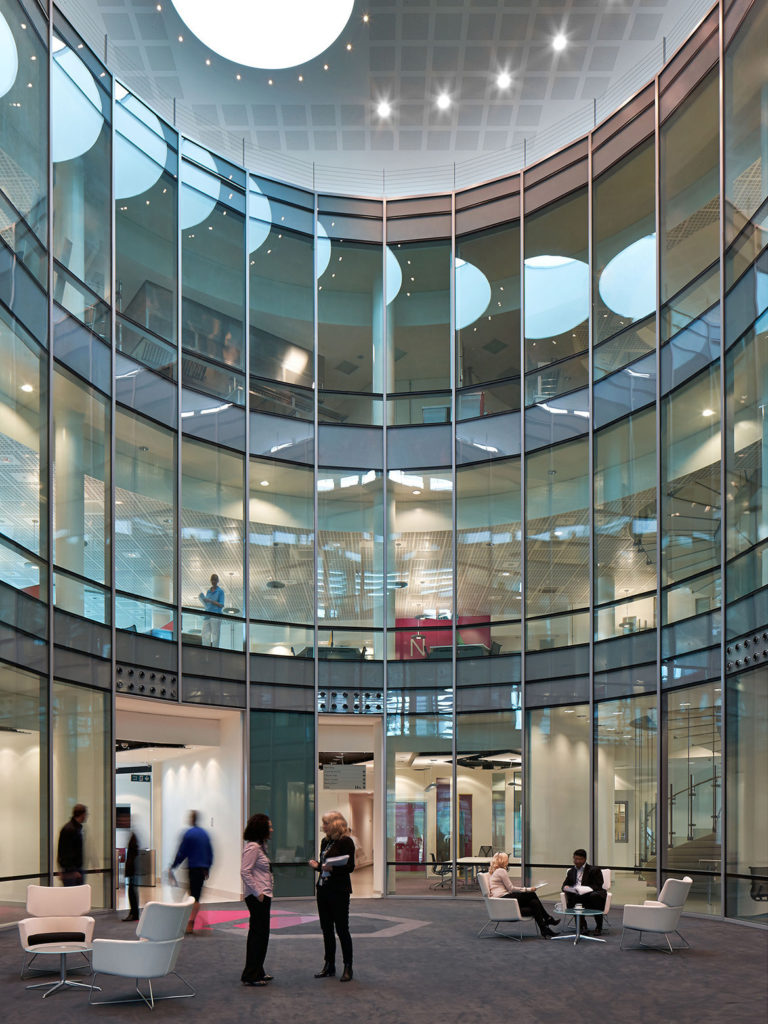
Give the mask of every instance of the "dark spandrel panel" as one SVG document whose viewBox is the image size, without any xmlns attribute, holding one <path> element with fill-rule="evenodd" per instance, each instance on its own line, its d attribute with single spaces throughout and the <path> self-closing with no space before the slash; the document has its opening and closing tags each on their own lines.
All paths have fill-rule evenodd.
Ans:
<svg viewBox="0 0 768 1024">
<path fill-rule="evenodd" d="M 600 381 L 594 385 L 595 429 L 655 402 L 656 384 L 656 358 L 654 353 Z"/>
<path fill-rule="evenodd" d="M 250 451 L 252 455 L 272 457 L 295 462 L 312 464 L 314 460 L 314 425 L 310 422 L 268 415 L 257 412 L 250 412 Z"/>
<path fill-rule="evenodd" d="M 57 642 L 54 652 L 54 673 L 59 678 L 107 690 L 111 689 L 111 662 L 100 658 L 90 656 L 82 651 L 63 648 Z"/>
<path fill-rule="evenodd" d="M 0 617 L 0 659 L 21 666 L 31 671 L 46 674 L 48 670 L 48 646 L 44 640 L 22 632 L 17 632 L 11 624 L 5 624 Z"/>
<path fill-rule="evenodd" d="M 283 686 L 314 688 L 314 662 L 309 659 L 293 657 L 278 657 L 267 655 L 250 655 L 250 663 L 251 685 L 256 686 L 263 686 L 269 687 L 279 684 Z"/>
<path fill-rule="evenodd" d="M 55 357 L 105 394 L 109 395 L 111 390 L 111 352 L 103 341 L 77 321 L 68 315 L 58 306 L 54 304 L 54 332 L 53 351 Z"/>
<path fill-rule="evenodd" d="M 437 660 L 407 661 L 403 660 L 398 662 L 390 662 L 388 666 L 388 685 L 390 692 L 394 688 L 408 689 L 445 690 L 451 690 L 453 684 L 451 660 Z"/>
<path fill-rule="evenodd" d="M 441 426 L 397 427 L 388 429 L 388 467 L 403 469 L 423 467 L 426 459 L 430 466 L 450 466 L 452 461 L 451 453 L 452 433 L 450 425 Z"/>
<path fill-rule="evenodd" d="M 503 690 L 506 685 L 519 682 L 521 669 L 521 659 L 519 654 L 511 654 L 506 656 L 502 653 L 493 656 L 467 657 L 461 657 L 461 647 L 458 647 L 456 668 L 457 688 L 462 687 L 467 689 L 479 687 L 488 688 L 499 687 Z"/>
<path fill-rule="evenodd" d="M 662 688 L 669 689 L 691 685 L 719 678 L 720 674 L 720 647 L 714 647 L 707 650 L 703 650 L 671 658 L 662 662 L 661 671 Z"/>
<path fill-rule="evenodd" d="M 245 708 L 245 683 L 214 677 L 207 677 L 184 675 L 182 682 L 182 700 L 187 703 L 211 704 L 218 706 L 241 708 Z"/>
<path fill-rule="evenodd" d="M 0 622 L 16 628 L 27 634 L 44 639 L 48 636 L 47 606 L 31 596 L 0 581 Z"/>
<path fill-rule="evenodd" d="M 656 629 L 648 631 L 601 641 L 595 644 L 594 655 L 594 664 L 595 672 L 601 672 L 614 669 L 629 668 L 656 660 Z"/>
<path fill-rule="evenodd" d="M 239 406 L 226 401 L 221 401 L 184 388 L 182 392 L 182 429 L 185 434 L 242 451 L 245 445 L 245 411 Z"/>
<path fill-rule="evenodd" d="M 717 610 L 685 620 L 663 628 L 662 633 L 662 658 L 666 660 L 687 653 L 708 648 L 712 645 L 720 642 L 722 630 L 722 618 L 721 611 Z"/>
<path fill-rule="evenodd" d="M 116 657 L 118 661 L 129 667 L 141 668 L 146 667 L 152 670 L 176 673 L 177 667 L 177 649 L 175 643 L 142 635 L 132 631 L 118 629 L 116 635 Z"/>
<path fill-rule="evenodd" d="M 642 665 L 628 666 L 616 668 L 606 672 L 596 672 L 594 688 L 595 700 L 611 699 L 639 693 L 655 692 L 657 675 L 655 662 Z"/>
<path fill-rule="evenodd" d="M 107 626 L 67 612 L 57 608 L 54 612 L 54 637 L 56 645 L 100 658 L 107 659 L 111 656 L 111 630 Z"/>
<path fill-rule="evenodd" d="M 383 455 L 382 432 L 380 428 L 347 427 L 322 424 L 318 427 L 319 451 L 319 463 L 327 467 L 353 468 L 363 465 L 372 469 L 381 469 L 383 465 Z"/>
<path fill-rule="evenodd" d="M 484 462 L 492 458 L 519 455 L 521 450 L 521 416 L 518 411 L 507 415 L 489 417 L 456 423 L 456 459 L 459 464 L 467 464 L 477 462 Z"/>
<path fill-rule="evenodd" d="M 47 338 L 47 302 L 44 292 L 26 268 L 17 259 L 0 239 L 0 300 L 40 343 L 45 345 Z"/>
<path fill-rule="evenodd" d="M 560 706 L 587 702 L 589 698 L 589 680 L 587 675 L 576 675 L 559 678 L 553 678 L 548 680 L 525 682 L 525 705 L 527 710 L 539 707 Z"/>
<path fill-rule="evenodd" d="M 768 587 L 763 589 L 733 604 L 728 605 L 726 613 L 726 639 L 730 641 L 733 637 L 738 637 L 746 633 L 763 630 L 768 622 Z"/>
<path fill-rule="evenodd" d="M 356 690 L 370 690 L 380 689 L 383 685 L 383 666 L 381 662 L 351 661 L 329 661 L 318 660 L 318 686 L 322 688 L 329 688 L 350 694 Z M 348 710 L 342 708 L 338 710 Z"/>
<path fill-rule="evenodd" d="M 182 672 L 185 667 L 196 675 L 218 679 L 233 680 L 243 684 L 245 678 L 245 655 L 241 653 L 214 648 L 200 646 L 196 644 L 191 645 L 183 644 L 182 649 Z"/>
<path fill-rule="evenodd" d="M 172 428 L 177 426 L 177 388 L 175 383 L 118 353 L 116 357 L 115 392 L 116 400 L 129 408 L 153 418 Z"/>
<path fill-rule="evenodd" d="M 464 686 L 457 683 L 456 698 L 457 713 L 483 712 L 489 710 L 509 710 L 519 706 L 519 682 L 509 682 L 507 683 L 495 683 L 491 685 L 469 686 Z"/>
<path fill-rule="evenodd" d="M 295 711 L 312 713 L 314 704 L 314 691 L 313 687 L 283 685 L 260 683 L 252 683 L 251 688 L 251 709 L 256 710 L 268 710 Z"/>
<path fill-rule="evenodd" d="M 587 646 L 579 646 L 567 648 L 557 648 L 550 650 L 529 653 L 526 657 L 525 670 L 525 677 L 527 682 L 538 680 L 556 679 L 572 672 L 575 675 L 588 672 L 588 664 L 589 658 Z"/>
<path fill-rule="evenodd" d="M 525 414 L 526 444 L 526 451 L 531 451 L 586 434 L 589 428 L 589 392 L 585 389 L 566 397 L 543 402 L 527 409 Z"/>
</svg>

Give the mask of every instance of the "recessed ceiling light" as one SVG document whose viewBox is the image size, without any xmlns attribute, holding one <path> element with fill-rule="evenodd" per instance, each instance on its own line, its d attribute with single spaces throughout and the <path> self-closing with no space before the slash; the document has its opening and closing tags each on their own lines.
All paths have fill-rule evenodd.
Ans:
<svg viewBox="0 0 768 1024">
<path fill-rule="evenodd" d="M 552 45 L 553 49 L 557 52 L 561 52 L 566 48 L 567 44 L 567 40 L 566 36 L 562 33 L 558 33 L 552 40 Z"/>
<path fill-rule="evenodd" d="M 259 482 L 261 486 L 265 487 L 269 486 L 269 481 L 267 480 L 263 480 Z"/>
<path fill-rule="evenodd" d="M 27 392 L 28 393 L 33 391 L 34 390 L 33 385 L 29 384 L 30 383 L 25 383 L 20 386 L 20 388 L 23 392 Z"/>
<path fill-rule="evenodd" d="M 496 81 L 497 86 L 501 89 L 505 89 L 509 88 L 512 82 L 511 76 L 507 71 L 503 71 L 498 74 Z"/>
<path fill-rule="evenodd" d="M 351 43 L 347 43 L 346 45 L 346 49 L 347 51 L 351 51 L 353 48 Z"/>
<path fill-rule="evenodd" d="M 422 493 L 421 490 L 417 489 L 412 490 L 412 494 L 416 495 L 420 495 Z"/>
<path fill-rule="evenodd" d="M 181 35 L 178 36 L 178 41 L 179 43 L 183 43 L 183 36 Z"/>
<path fill-rule="evenodd" d="M 211 61 L 210 58 L 206 58 L 206 62 L 205 60 L 206 66 L 210 66 L 211 65 Z"/>
<path fill-rule="evenodd" d="M 711 408 L 707 408 L 702 411 L 702 415 L 705 417 L 710 417 L 714 415 L 714 410 L 710 409 Z"/>
<path fill-rule="evenodd" d="M 437 98 L 437 104 L 438 108 L 442 110 L 446 110 L 450 107 L 451 103 L 450 96 L 446 93 L 441 93 Z"/>
<path fill-rule="evenodd" d="M 380 117 L 385 118 L 390 117 L 392 110 L 390 103 L 385 100 L 383 100 L 378 103 L 377 108 L 377 112 Z"/>
</svg>

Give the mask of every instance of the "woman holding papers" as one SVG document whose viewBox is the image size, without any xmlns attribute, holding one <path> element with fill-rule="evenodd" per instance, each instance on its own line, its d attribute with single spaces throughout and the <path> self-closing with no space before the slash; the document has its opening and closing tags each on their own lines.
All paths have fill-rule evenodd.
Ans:
<svg viewBox="0 0 768 1024">
<path fill-rule="evenodd" d="M 241 877 L 245 894 L 245 900 L 250 916 L 245 965 L 241 977 L 242 983 L 249 986 L 264 986 L 273 978 L 265 972 L 264 963 L 268 947 L 270 930 L 270 911 L 273 892 L 273 880 L 270 862 L 265 848 L 273 830 L 269 817 L 263 814 L 254 814 L 248 821 L 243 835 L 244 845 L 241 862 Z"/>
<path fill-rule="evenodd" d="M 533 888 L 516 888 L 512 883 L 507 872 L 508 864 L 508 855 L 504 853 L 496 853 L 492 859 L 489 868 L 489 892 L 491 897 L 500 898 L 513 898 L 517 900 L 520 908 L 520 912 L 525 916 L 532 916 L 535 920 L 543 938 L 548 939 L 554 934 L 549 926 L 560 924 L 557 920 L 549 915 L 542 904 Z"/>
<path fill-rule="evenodd" d="M 319 858 L 308 862 L 319 874 L 316 890 L 318 911 L 324 942 L 324 965 L 315 978 L 335 977 L 336 932 L 341 946 L 344 969 L 340 982 L 352 981 L 353 948 L 349 928 L 349 908 L 352 889 L 350 875 L 354 868 L 355 849 L 347 822 L 337 810 L 322 816 L 322 827 L 325 837 L 321 843 Z"/>
</svg>

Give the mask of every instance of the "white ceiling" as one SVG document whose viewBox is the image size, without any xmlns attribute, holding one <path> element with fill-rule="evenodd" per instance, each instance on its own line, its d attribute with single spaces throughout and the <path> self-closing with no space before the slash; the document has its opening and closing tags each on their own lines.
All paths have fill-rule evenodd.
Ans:
<svg viewBox="0 0 768 1024">
<path fill-rule="evenodd" d="M 317 58 L 299 67 L 270 72 L 235 65 L 208 50 L 181 21 L 170 1 L 144 0 L 59 0 L 59 6 L 101 56 L 106 50 L 110 67 L 129 87 L 151 102 L 159 97 L 174 98 L 181 127 L 198 126 L 197 138 L 206 143 L 206 126 L 216 126 L 230 136 L 229 155 L 246 152 L 251 167 L 254 148 L 307 164 L 380 174 L 458 164 L 520 150 L 525 139 L 529 159 L 538 139 L 547 152 L 579 135 L 620 104 L 658 70 L 665 38 L 667 54 L 689 33 L 713 0 L 357 0 L 349 23 L 337 41 Z M 383 122 L 375 112 L 376 102 L 385 96 L 395 108 L 390 122 Z M 513 74 L 513 85 L 504 93 L 494 81 L 501 68 Z M 438 111 L 434 99 L 445 89 L 455 99 L 449 111 Z M 569 46 L 558 55 L 550 44 L 557 31 L 565 32 Z M 474 181 L 487 177 L 480 163 Z"/>
</svg>

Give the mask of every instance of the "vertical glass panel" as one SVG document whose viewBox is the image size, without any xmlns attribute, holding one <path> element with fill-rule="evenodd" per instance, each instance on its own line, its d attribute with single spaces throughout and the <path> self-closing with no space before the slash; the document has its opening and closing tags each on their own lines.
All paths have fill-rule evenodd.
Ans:
<svg viewBox="0 0 768 1024">
<path fill-rule="evenodd" d="M 112 831 L 111 798 L 112 746 L 110 720 L 111 694 L 54 680 L 51 712 L 53 773 L 52 807 L 54 827 L 57 831 L 70 819 L 74 805 L 80 803 L 88 807 L 88 818 L 83 830 L 85 879 L 92 887 L 92 903 L 95 908 L 111 906 L 112 896 Z"/>
<path fill-rule="evenodd" d="M 717 74 L 713 72 L 660 128 L 661 176 L 660 180 L 662 341 L 666 341 L 718 300 L 719 285 L 717 272 L 705 273 L 718 258 L 719 201 L 718 88 Z M 694 288 L 685 288 L 695 280 Z"/>
<path fill-rule="evenodd" d="M 521 615 L 521 556 L 520 459 L 508 459 L 460 468 L 456 475 L 457 555 L 457 595 L 458 623 L 474 621 L 473 631 L 481 629 L 487 630 L 487 638 L 481 639 L 492 653 L 502 653 L 502 647 L 494 648 L 492 623 L 502 620 L 518 620 Z M 505 644 L 503 653 L 514 653 Z"/>
<path fill-rule="evenodd" d="M 695 880 L 688 901 L 692 911 L 717 914 L 721 913 L 719 879 L 721 867 L 722 829 L 721 811 L 723 774 L 721 733 L 722 723 L 721 687 L 711 684 L 664 693 L 666 739 L 666 816 L 667 839 L 663 866 L 673 873 L 691 873 Z"/>
<path fill-rule="evenodd" d="M 565 628 L 570 618 L 561 614 L 589 606 L 589 490 L 587 437 L 527 456 L 526 541 L 527 548 L 526 607 L 529 617 L 547 616 L 552 625 L 545 637 L 537 636 L 536 648 L 569 646 L 575 641 Z"/>
<path fill-rule="evenodd" d="M 571 196 L 531 215 L 526 219 L 524 244 L 525 330 L 525 368 L 528 378 L 526 390 L 528 404 L 538 403 L 584 386 L 588 381 L 584 370 L 586 361 L 568 359 L 588 350 L 589 288 L 587 198 L 586 189 L 580 189 Z"/>
<path fill-rule="evenodd" d="M 3 42 L 0 46 L 0 65 L 4 69 L 0 78 L 2 98 L 0 105 L 0 151 L 5 169 L 14 168 L 15 173 L 4 173 L 2 181 L 2 191 L 12 205 L 13 211 L 4 206 L 0 216 L 0 237 L 24 260 L 28 228 L 45 244 L 47 232 L 48 65 L 45 22 L 39 12 L 32 11 L 30 18 L 14 0 L 0 0 L 0 24 L 3 29 Z"/>
<path fill-rule="evenodd" d="M 390 248 L 392 255 L 387 257 L 387 368 L 388 392 L 395 393 L 441 390 L 450 387 L 450 287 L 449 283 L 451 247 L 448 241 L 427 241 L 415 243 L 397 243 Z"/>
<path fill-rule="evenodd" d="M 387 709 L 387 894 L 451 895 L 454 873 L 452 844 L 453 698 L 450 690 L 389 691 Z"/>
<path fill-rule="evenodd" d="M 249 542 L 250 574 L 250 619 L 287 624 L 312 625 L 314 620 L 314 477 L 312 468 L 252 459 L 250 481 Z M 258 643 L 258 653 L 291 654 L 291 643 L 286 644 L 285 629 L 273 630 L 274 643 L 270 646 L 265 635 Z M 305 638 L 305 631 L 298 629 L 295 634 L 297 638 Z M 298 653 L 308 644 L 302 641 L 294 652 Z M 252 632 L 252 644 L 257 641 Z"/>
<path fill-rule="evenodd" d="M 102 68 L 84 48 L 78 48 L 77 42 L 66 42 L 63 28 L 56 27 L 51 68 L 51 116 L 53 177 L 54 255 L 58 262 L 97 299 L 110 300 L 110 166 L 109 79 L 102 75 Z M 93 298 L 62 276 L 57 281 L 54 298 L 85 324 L 91 322 L 94 305 Z"/>
<path fill-rule="evenodd" d="M 311 387 L 313 382 L 314 318 L 313 275 L 314 258 L 311 213 L 270 203 L 252 179 L 249 200 L 249 241 L 250 371 L 252 375 L 285 383 Z"/>
<path fill-rule="evenodd" d="M 768 730 L 768 691 L 763 670 L 758 670 L 730 677 L 727 682 L 727 755 L 728 858 L 727 869 L 729 876 L 726 911 L 729 916 L 764 922 L 765 902 L 768 891 L 768 817 L 764 812 L 765 788 L 760 781 L 768 777 L 768 746 L 765 741 Z"/>
<path fill-rule="evenodd" d="M 593 189 L 593 283 L 595 364 L 595 380 L 633 361 L 655 347 L 656 264 L 654 143 L 650 140 L 595 181 Z M 605 344 L 610 338 L 616 338 L 612 345 Z"/>
<path fill-rule="evenodd" d="M 461 388 L 510 377 L 520 377 L 520 277 L 519 273 L 520 229 L 517 223 L 457 239 L 456 244 L 455 285 L 457 348 L 457 386 Z"/>
<path fill-rule="evenodd" d="M 4 844 L 2 876 L 23 876 L 20 880 L 2 884 L 2 899 L 24 904 L 27 884 L 46 881 L 34 875 L 46 876 L 48 869 L 47 784 L 48 774 L 47 723 L 47 685 L 42 678 L 3 663 L 0 669 L 0 761 L 3 777 L 9 783 L 0 787 L 0 810 L 5 821 L 15 822 L 13 833 Z"/>
<path fill-rule="evenodd" d="M 117 84 L 115 99 L 115 182 L 116 308 L 140 328 L 171 342 L 176 341 L 177 301 L 177 186 L 178 164 L 176 135 L 133 95 Z M 128 335 L 126 351 L 132 352 L 131 339 Z M 118 334 L 118 347 L 123 348 L 122 334 Z M 167 365 L 167 357 L 159 365 Z"/>
<path fill-rule="evenodd" d="M 381 474 L 376 471 L 319 469 L 317 482 L 318 500 L 318 533 L 317 556 L 318 617 L 321 624 L 331 629 L 334 625 L 381 629 L 383 625 L 383 589 L 382 568 L 383 506 Z"/>
<path fill-rule="evenodd" d="M 768 478 L 768 423 L 765 412 L 768 401 L 768 318 L 763 317 L 758 326 L 728 351 L 726 358 L 728 421 L 726 436 L 726 478 L 728 509 L 727 556 L 730 560 L 753 549 L 753 558 L 739 561 L 739 567 L 729 567 L 729 592 L 748 593 L 768 584 L 768 557 L 763 543 L 768 535 L 768 494 L 765 489 Z M 743 570 L 748 564 L 749 570 L 746 577 Z"/>
<path fill-rule="evenodd" d="M 108 582 L 109 566 L 109 542 L 107 509 L 109 500 L 109 415 L 107 399 L 56 365 L 54 375 L 53 412 L 54 426 L 54 470 L 53 493 L 54 519 L 54 560 L 57 566 L 100 583 Z M 84 615 L 84 608 L 77 606 L 82 590 L 79 586 L 69 595 L 66 576 L 58 579 L 57 604 Z"/>
<path fill-rule="evenodd" d="M 173 433 L 118 407 L 115 428 L 115 584 L 118 589 L 169 604 L 175 603 L 175 546 L 176 442 Z M 165 624 L 159 621 L 154 624 L 160 629 Z"/>
<path fill-rule="evenodd" d="M 222 388 L 217 375 L 229 375 L 234 389 L 245 364 L 244 342 L 245 288 L 245 200 L 243 192 L 233 184 L 186 160 L 182 160 L 181 226 L 182 245 L 182 346 L 185 353 L 203 358 L 204 362 L 194 359 L 182 364 L 184 383 L 199 390 L 222 394 Z"/>
<path fill-rule="evenodd" d="M 725 141 L 725 208 L 727 245 L 751 220 L 756 229 L 751 235 L 749 255 L 753 259 L 765 246 L 768 227 L 765 214 L 766 180 L 768 173 L 768 119 L 765 114 L 766 92 L 764 61 L 768 43 L 768 8 L 763 4 L 755 4 L 726 52 L 724 67 Z"/>
<path fill-rule="evenodd" d="M 522 842 L 521 737 L 521 713 L 519 709 L 519 688 L 514 689 L 511 700 L 518 706 L 509 710 L 457 715 L 457 818 L 458 824 L 457 857 L 481 857 L 489 850 L 508 852 L 512 861 L 519 863 Z"/>
<path fill-rule="evenodd" d="M 318 363 L 319 385 L 322 390 L 365 392 L 383 392 L 386 361 L 383 333 L 384 311 L 384 295 L 382 249 L 380 245 L 340 239 L 330 213 L 318 218 L 317 260 L 318 298 Z M 387 260 L 387 300 L 391 302 L 396 292 L 398 262 L 389 254 Z"/>
<path fill-rule="evenodd" d="M 266 813 L 274 824 L 274 833 L 270 845 L 270 857 L 277 891 L 286 896 L 311 896 L 315 881 L 315 874 L 306 861 L 314 856 L 315 760 L 314 715 L 295 712 L 273 712 L 253 711 L 250 716 L 250 775 L 249 814 Z"/>
<path fill-rule="evenodd" d="M 185 438 L 182 445 L 182 494 L 181 523 L 182 605 L 197 612 L 194 617 L 185 615 L 184 633 L 192 636 L 199 628 L 203 645 L 243 650 L 243 639 L 241 627 L 223 630 L 222 625 L 228 616 L 244 616 L 244 458 L 217 447 Z"/>
<path fill-rule="evenodd" d="M 658 732 L 655 694 L 600 703 L 595 710 L 596 801 L 595 818 L 597 833 L 596 863 L 618 868 L 646 868 L 656 855 L 657 745 Z M 645 887 L 642 883 L 635 894 L 639 897 Z"/>
<path fill-rule="evenodd" d="M 612 605 L 596 612 L 595 636 L 600 639 L 655 626 L 656 552 L 657 515 L 656 506 L 656 443 L 655 412 L 652 408 L 631 416 L 595 433 L 594 482 L 595 525 L 594 529 L 595 587 L 596 606 Z M 629 602 L 633 596 L 646 593 L 650 595 L 641 602 Z"/>
<path fill-rule="evenodd" d="M 589 709 L 587 704 L 534 710 L 528 713 L 526 803 L 527 811 L 526 830 L 530 864 L 535 865 L 568 865 L 571 848 L 588 847 L 589 809 Z"/>
<path fill-rule="evenodd" d="M 454 616 L 453 581 L 452 480 L 449 470 L 389 470 L 387 487 L 389 560 L 387 586 L 387 621 L 390 629 L 394 626 L 395 659 L 399 660 L 450 659 Z M 483 641 L 490 647 L 490 620 L 487 614 L 475 614 L 458 619 L 457 638 L 463 635 L 468 642 Z"/>
<path fill-rule="evenodd" d="M 663 584 L 678 582 L 717 565 L 720 559 L 721 496 L 720 491 L 720 425 L 719 366 L 715 365 L 663 400 L 661 412 L 662 467 L 661 471 L 662 573 Z M 677 589 L 678 600 L 685 599 L 684 591 Z M 696 608 L 692 606 L 688 614 L 696 614 Z M 682 617 L 672 609 L 675 618 Z"/>
</svg>

